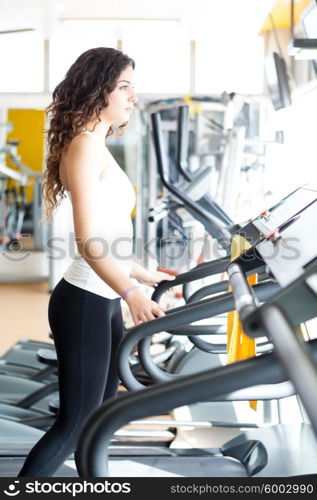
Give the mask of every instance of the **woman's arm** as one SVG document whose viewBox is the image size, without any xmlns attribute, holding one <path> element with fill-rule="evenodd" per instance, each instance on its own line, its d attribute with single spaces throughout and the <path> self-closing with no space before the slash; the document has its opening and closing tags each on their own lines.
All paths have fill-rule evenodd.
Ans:
<svg viewBox="0 0 317 500">
<path fill-rule="evenodd" d="M 80 254 L 101 279 L 120 295 L 126 290 L 133 287 L 134 283 L 119 267 L 110 255 L 104 255 L 104 250 L 107 246 L 103 245 L 98 234 L 98 222 L 99 218 L 96 191 L 98 187 L 100 172 L 98 166 L 105 163 L 105 155 L 102 155 L 102 150 L 96 140 L 90 136 L 82 134 L 74 138 L 65 156 L 65 163 L 68 183 L 72 198 L 73 210 L 74 228 L 77 246 Z M 125 297 L 130 309 L 135 323 L 152 319 L 157 316 L 165 315 L 162 309 L 154 302 L 147 299 L 140 290 L 133 288 Z"/>
</svg>

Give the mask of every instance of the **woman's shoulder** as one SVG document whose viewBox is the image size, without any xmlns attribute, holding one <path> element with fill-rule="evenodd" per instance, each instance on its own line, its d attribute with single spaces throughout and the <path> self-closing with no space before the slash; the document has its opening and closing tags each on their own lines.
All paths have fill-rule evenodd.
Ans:
<svg viewBox="0 0 317 500">
<path fill-rule="evenodd" d="M 81 133 L 79 133 L 71 140 L 67 147 L 67 152 L 73 152 L 79 150 L 97 151 L 100 147 L 99 141 L 91 134 Z"/>
<path fill-rule="evenodd" d="M 84 133 L 80 133 L 73 138 L 68 145 L 63 155 L 66 162 L 71 161 L 74 159 L 77 161 L 82 159 L 85 160 L 90 158 L 93 160 L 98 161 L 101 157 L 104 152 L 101 141 L 90 135 Z"/>
<path fill-rule="evenodd" d="M 99 178 L 100 175 L 106 167 L 105 162 L 107 163 L 105 153 L 105 148 L 101 141 L 91 135 L 83 133 L 77 135 L 73 138 L 63 156 L 62 161 L 63 164 L 67 173 L 74 172 L 74 174 L 79 173 L 84 174 L 85 172 L 90 175 L 94 173 Z"/>
</svg>

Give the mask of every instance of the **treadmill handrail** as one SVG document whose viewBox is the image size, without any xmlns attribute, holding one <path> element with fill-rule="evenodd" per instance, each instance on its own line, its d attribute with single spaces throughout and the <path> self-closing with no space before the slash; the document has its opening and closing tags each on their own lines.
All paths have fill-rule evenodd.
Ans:
<svg viewBox="0 0 317 500">
<path fill-rule="evenodd" d="M 176 166 L 180 175 L 188 182 L 193 181 L 193 176 L 188 170 L 188 156 L 189 120 L 189 105 L 183 105 L 178 107 L 177 134 Z M 224 210 L 219 205 L 210 194 L 206 194 L 200 201 L 204 204 L 205 202 L 210 207 L 214 215 L 227 225 L 231 226 L 235 223 Z"/>
<path fill-rule="evenodd" d="M 208 262 L 206 262 L 190 270 L 180 274 L 176 276 L 173 282 L 173 286 L 175 286 L 193 281 L 224 272 L 230 262 L 230 257 L 227 256 L 222 258 Z M 152 300 L 159 301 L 163 293 L 171 287 L 171 282 L 166 280 L 161 282 L 155 289 L 152 295 Z"/>
<path fill-rule="evenodd" d="M 168 373 L 162 370 L 154 361 L 149 351 L 150 344 L 148 336 L 138 343 L 138 349 L 140 361 L 144 369 L 151 378 L 159 382 L 170 380 L 180 376 L 178 374 Z M 265 283 L 262 283 L 260 288 L 255 285 L 255 293 L 261 296 L 261 300 L 267 300 L 267 298 L 272 296 L 279 287 L 273 282 L 269 282 Z M 179 327 L 173 329 L 174 335 L 187 335 L 186 326 L 184 330 Z M 195 330 L 192 326 L 191 335 L 199 337 L 202 333 L 198 325 Z M 218 296 L 220 300 L 224 295 Z"/>
<path fill-rule="evenodd" d="M 195 374 L 190 374 L 172 382 L 165 383 L 136 392 L 126 393 L 117 398 L 106 401 L 103 405 L 90 415 L 82 429 L 76 454 L 76 463 L 81 477 L 106 477 L 108 473 L 108 456 L 107 449 L 114 433 L 124 425 L 132 421 L 163 413 L 177 407 L 212 399 L 220 399 L 230 392 L 238 391 L 253 385 L 267 384 L 284 382 L 288 379 L 283 367 L 278 363 L 274 352 L 258 357 L 252 358 L 225 366 Z M 317 339 L 308 343 L 316 361 L 317 359 Z"/>
<path fill-rule="evenodd" d="M 177 128 L 178 132 L 177 137 L 176 163 L 179 173 L 189 182 L 192 180 L 191 175 L 185 170 L 188 166 L 188 124 L 189 110 L 189 106 L 183 105 L 178 108 L 178 117 Z"/>
<path fill-rule="evenodd" d="M 257 305 L 253 294 L 252 289 L 247 280 L 243 271 L 239 264 L 232 262 L 227 269 L 229 280 L 232 290 L 234 299 L 235 307 L 238 313 L 243 327 L 245 327 L 244 321 L 248 314 L 253 313 L 257 309 Z"/>
<path fill-rule="evenodd" d="M 270 304 L 265 310 L 260 311 L 261 319 L 271 339 L 275 349 L 276 355 L 284 369 L 287 375 L 292 382 L 300 397 L 317 437 L 317 369 L 315 361 L 312 359 L 311 354 L 307 348 L 307 342 L 302 342 L 297 336 L 282 310 L 274 304 Z"/>
<path fill-rule="evenodd" d="M 179 187 L 194 201 L 201 199 L 201 197 L 205 195 L 208 188 L 208 182 L 205 182 L 207 178 L 211 176 L 212 171 L 211 167 L 206 167 L 199 170 L 193 178 L 191 182 L 184 185 L 180 183 Z M 201 189 L 205 192 L 197 194 L 197 190 Z M 202 187 L 203 184 L 203 189 Z"/>
<path fill-rule="evenodd" d="M 222 281 L 220 282 L 211 284 L 204 287 L 198 290 L 191 295 L 188 299 L 187 303 L 191 303 L 200 300 L 200 299 L 212 294 L 226 291 L 228 290 L 229 282 L 227 281 Z M 188 339 L 197 347 L 202 350 L 206 352 L 214 352 L 217 346 L 196 336 L 192 336 L 188 334 Z M 262 346 L 266 349 L 267 342 L 257 344 L 257 353 L 261 352 Z M 274 286 L 276 286 L 276 290 L 280 289 L 280 285 L 274 282 Z M 197 330 L 200 326 L 192 326 L 193 330 Z M 169 332 L 173 334 L 173 331 Z"/>
<path fill-rule="evenodd" d="M 253 290 L 248 282 L 242 269 L 238 264 L 233 262 L 228 267 L 228 274 L 233 293 L 235 306 L 238 312 L 240 320 L 243 326 L 247 325 L 248 317 L 257 311 L 261 322 L 270 339 L 272 340 L 277 356 L 282 364 L 288 376 L 293 383 L 299 394 L 317 436 L 317 368 L 314 363 L 304 345 L 296 335 L 287 317 L 287 312 L 281 310 L 276 304 L 272 303 L 265 308 L 258 308 L 253 292 Z"/>
<path fill-rule="evenodd" d="M 234 309 L 234 303 L 232 293 L 228 292 L 216 297 L 209 298 L 196 303 L 187 304 L 184 306 L 166 311 L 166 316 L 152 320 L 130 329 L 123 338 L 119 346 L 117 358 L 119 376 L 122 382 L 131 390 L 139 390 L 145 388 L 142 384 L 134 378 L 129 363 L 129 355 L 134 345 L 144 338 L 155 333 L 162 331 L 167 331 L 176 327 L 203 319 L 209 318 L 214 315 L 220 314 Z M 260 301 L 265 301 L 267 298 L 272 296 L 272 284 L 262 283 L 255 285 L 254 290 L 256 295 Z M 155 368 L 159 370 L 155 364 Z M 182 334 L 182 331 L 177 334 Z"/>
<path fill-rule="evenodd" d="M 164 141 L 161 128 L 161 119 L 159 113 L 152 113 L 151 116 L 153 131 L 153 137 L 159 173 L 163 184 L 175 197 L 179 199 L 201 220 L 208 224 L 212 224 L 216 230 L 218 235 L 218 239 L 227 247 L 229 247 L 231 236 L 231 234 L 227 227 L 227 225 L 209 213 L 196 202 L 191 199 L 187 194 L 182 192 L 174 184 L 170 183 L 165 174 L 166 170 L 166 160 L 164 152 Z"/>
</svg>

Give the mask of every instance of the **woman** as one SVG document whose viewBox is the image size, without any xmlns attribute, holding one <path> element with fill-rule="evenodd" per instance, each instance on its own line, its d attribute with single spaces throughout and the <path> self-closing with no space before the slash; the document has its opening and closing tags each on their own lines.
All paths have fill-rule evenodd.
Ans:
<svg viewBox="0 0 317 500">
<path fill-rule="evenodd" d="M 79 254 L 74 260 L 52 293 L 49 305 L 49 321 L 57 351 L 59 371 L 60 411 L 55 423 L 30 452 L 19 474 L 20 477 L 33 477 L 52 476 L 62 464 L 76 449 L 76 444 L 84 419 L 105 399 L 116 395 L 118 384 L 115 362 L 116 351 L 123 333 L 120 297 L 127 301 L 135 325 L 165 315 L 159 304 L 147 299 L 131 279 L 151 285 L 167 279 L 174 279 L 163 273 L 150 273 L 140 266 L 131 262 L 132 236 L 131 212 L 135 203 L 134 189 L 127 177 L 114 160 L 105 145 L 105 138 L 113 133 L 112 123 L 119 122 L 122 132 L 127 123 L 137 100 L 134 88 L 134 61 L 119 51 L 102 47 L 88 50 L 77 59 L 53 93 L 53 100 L 48 109 L 51 119 L 48 134 L 49 151 L 43 193 L 46 203 L 48 217 L 68 191 L 72 202 L 75 235 Z"/>
</svg>

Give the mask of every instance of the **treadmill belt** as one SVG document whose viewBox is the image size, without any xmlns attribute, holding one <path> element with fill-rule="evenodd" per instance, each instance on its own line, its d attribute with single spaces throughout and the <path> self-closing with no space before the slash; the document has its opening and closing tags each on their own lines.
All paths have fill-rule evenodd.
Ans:
<svg viewBox="0 0 317 500">
<path fill-rule="evenodd" d="M 3 456 L 0 459 L 0 477 L 16 477 L 22 466 L 25 460 L 25 457 Z M 64 465 L 60 467 L 55 476 L 58 477 L 78 477 L 78 474 L 76 470 L 70 467 Z"/>
<path fill-rule="evenodd" d="M 114 457 L 110 457 L 109 462 L 109 473 L 110 477 L 247 477 L 247 473 L 245 467 L 238 461 L 232 458 L 219 456 L 220 457 L 210 457 L 136 457 L 132 459 L 121 459 Z"/>
<path fill-rule="evenodd" d="M 219 456 L 219 457 L 142 457 L 125 458 L 113 457 L 109 460 L 109 471 L 111 477 L 246 477 L 247 475 L 245 468 L 240 462 L 234 459 Z M 16 477 L 25 459 L 21 457 L 0 457 L 0 477 Z M 76 470 L 70 467 L 63 465 L 54 476 L 59 477 L 78 477 Z"/>
</svg>

